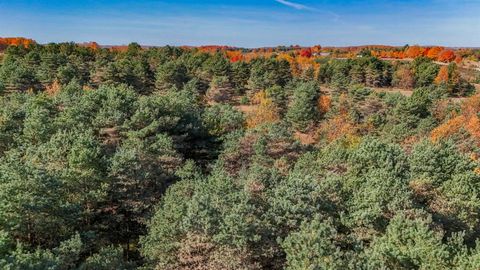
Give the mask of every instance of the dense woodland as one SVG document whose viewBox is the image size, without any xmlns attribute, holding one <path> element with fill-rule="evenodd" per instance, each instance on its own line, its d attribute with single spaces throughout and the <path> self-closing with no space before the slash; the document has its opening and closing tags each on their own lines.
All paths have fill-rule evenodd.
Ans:
<svg viewBox="0 0 480 270">
<path fill-rule="evenodd" d="M 236 51 L 170 47 L 144 49 L 137 44 L 118 50 L 69 43 L 40 45 L 21 41 L 5 49 L 0 59 L 0 269 L 356 269 L 480 269 L 480 96 L 475 93 L 475 85 L 480 78 L 474 70 L 467 70 L 454 61 L 442 65 L 427 55 L 420 55 L 411 61 L 386 61 L 363 49 L 360 56 L 341 59 L 275 51 L 254 56 L 249 52 L 239 55 Z"/>
</svg>

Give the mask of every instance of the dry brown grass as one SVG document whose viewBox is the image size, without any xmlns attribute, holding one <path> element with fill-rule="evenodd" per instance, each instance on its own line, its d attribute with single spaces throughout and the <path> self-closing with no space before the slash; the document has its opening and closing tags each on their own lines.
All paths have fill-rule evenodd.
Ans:
<svg viewBox="0 0 480 270">
<path fill-rule="evenodd" d="M 299 141 L 303 144 L 306 145 L 312 145 L 316 143 L 315 135 L 314 134 L 304 133 L 298 131 L 294 133 L 294 138 Z"/>
</svg>

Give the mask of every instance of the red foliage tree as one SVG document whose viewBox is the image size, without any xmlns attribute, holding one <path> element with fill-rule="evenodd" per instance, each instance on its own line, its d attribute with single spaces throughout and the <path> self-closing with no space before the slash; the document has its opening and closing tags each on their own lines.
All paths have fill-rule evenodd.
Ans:
<svg viewBox="0 0 480 270">
<path fill-rule="evenodd" d="M 311 58 L 312 56 L 312 52 L 311 48 L 306 48 L 308 49 L 304 49 L 300 51 L 300 56 L 308 58 Z"/>
</svg>

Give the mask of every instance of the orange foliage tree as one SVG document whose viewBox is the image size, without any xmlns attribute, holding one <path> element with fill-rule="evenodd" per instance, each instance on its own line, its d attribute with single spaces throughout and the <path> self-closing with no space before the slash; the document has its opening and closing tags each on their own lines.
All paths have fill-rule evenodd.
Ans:
<svg viewBox="0 0 480 270">
<path fill-rule="evenodd" d="M 436 78 L 435 77 L 435 82 L 436 84 L 447 83 L 449 79 L 449 73 L 448 66 L 442 66 L 440 69 L 438 74 Z"/>
<path fill-rule="evenodd" d="M 458 55 L 457 54 L 454 61 L 458 64 L 460 64 L 462 62 L 463 58 L 462 56 Z"/>
<path fill-rule="evenodd" d="M 438 56 L 440 52 L 444 50 L 444 48 L 442 47 L 433 47 L 429 49 L 426 56 L 429 58 L 433 59 L 437 59 Z"/>
<path fill-rule="evenodd" d="M 405 57 L 409 58 L 413 58 L 413 59 L 418 57 L 423 56 L 424 50 L 422 47 L 418 46 L 411 46 L 407 48 L 405 52 Z"/>
<path fill-rule="evenodd" d="M 96 42 L 93 41 L 89 42 L 78 44 L 80 46 L 90 48 L 94 50 L 96 50 L 100 49 L 100 45 Z"/>
<path fill-rule="evenodd" d="M 438 55 L 437 60 L 443 62 L 450 62 L 454 60 L 455 59 L 455 55 L 453 51 L 449 49 L 441 51 Z"/>
<path fill-rule="evenodd" d="M 443 124 L 434 129 L 431 133 L 431 137 L 432 141 L 438 141 L 442 139 L 448 138 L 464 130 L 473 138 L 478 146 L 480 146 L 480 120 L 478 115 L 480 112 L 480 95 L 476 95 L 465 100 L 461 107 L 461 114 L 454 117 L 449 120 Z"/>
<path fill-rule="evenodd" d="M 32 44 L 35 44 L 36 42 L 34 40 L 21 37 L 14 37 L 8 38 L 0 38 L 0 49 L 4 49 L 9 46 L 22 46 L 26 47 Z"/>
<path fill-rule="evenodd" d="M 437 142 L 441 140 L 442 139 L 448 138 L 452 136 L 458 132 L 461 129 L 465 122 L 465 116 L 461 115 L 462 116 L 458 116 L 451 119 L 445 123 L 439 126 L 432 131 L 430 136 L 432 140 L 432 141 Z"/>
<path fill-rule="evenodd" d="M 235 50 L 237 51 L 226 51 L 226 55 L 227 57 L 232 63 L 237 62 L 243 60 L 243 56 L 241 51 Z"/>
<path fill-rule="evenodd" d="M 331 102 L 331 97 L 326 95 L 321 95 L 318 100 L 317 103 L 317 107 L 319 112 L 323 115 L 327 113 L 331 109 L 331 105 L 332 101 Z"/>
</svg>

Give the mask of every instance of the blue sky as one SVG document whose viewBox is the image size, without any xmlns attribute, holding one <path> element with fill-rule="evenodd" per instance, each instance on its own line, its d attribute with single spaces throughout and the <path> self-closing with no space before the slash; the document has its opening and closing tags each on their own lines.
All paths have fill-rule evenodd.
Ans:
<svg viewBox="0 0 480 270">
<path fill-rule="evenodd" d="M 251 47 L 286 45 L 308 45 L 339 46 L 369 44 L 403 45 L 408 44 L 457 46 L 480 46 L 480 0 L 409 0 L 379 1 L 361 0 L 356 1 L 346 0 L 258 0 L 230 1 L 208 0 L 201 1 L 183 0 L 177 1 L 129 0 L 117 1 L 87 0 L 83 1 L 67 0 L 0 0 L 0 36 L 24 36 L 33 38 L 40 43 L 66 41 L 96 41 L 102 44 L 127 44 L 134 41 L 147 45 L 203 45 L 212 44 Z"/>
</svg>

